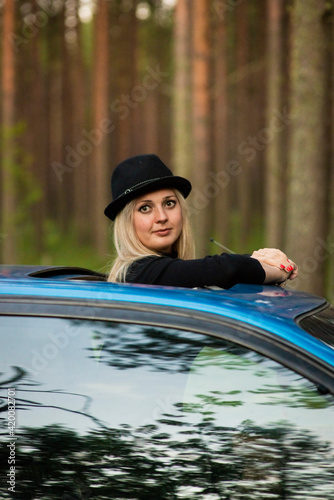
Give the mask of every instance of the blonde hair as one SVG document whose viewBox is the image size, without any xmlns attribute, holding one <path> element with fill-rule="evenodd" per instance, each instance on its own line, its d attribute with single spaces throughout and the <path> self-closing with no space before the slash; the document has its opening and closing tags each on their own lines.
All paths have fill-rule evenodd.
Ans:
<svg viewBox="0 0 334 500">
<path fill-rule="evenodd" d="M 114 223 L 114 234 L 113 238 L 117 256 L 112 265 L 108 278 L 108 282 L 125 282 L 127 273 L 131 265 L 137 260 L 147 256 L 163 256 L 161 253 L 153 251 L 148 248 L 141 243 L 135 231 L 133 221 L 133 214 L 136 200 L 131 200 L 117 216 Z M 182 217 L 182 229 L 179 237 L 173 245 L 173 250 L 177 252 L 178 257 L 186 260 L 194 258 L 194 242 L 190 225 L 187 204 L 182 194 L 177 190 L 173 190 L 177 199 L 180 204 Z"/>
</svg>

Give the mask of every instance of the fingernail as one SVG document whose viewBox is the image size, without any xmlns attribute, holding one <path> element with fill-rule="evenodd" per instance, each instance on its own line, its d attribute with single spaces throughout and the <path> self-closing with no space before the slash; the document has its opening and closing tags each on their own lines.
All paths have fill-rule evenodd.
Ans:
<svg viewBox="0 0 334 500">
<path fill-rule="evenodd" d="M 285 269 L 285 267 L 282 263 L 280 266 L 281 269 Z"/>
<path fill-rule="evenodd" d="M 288 259 L 287 260 L 290 264 L 291 261 Z"/>
<path fill-rule="evenodd" d="M 293 266 L 290 265 L 287 269 L 288 273 L 289 272 L 293 270 Z"/>
</svg>

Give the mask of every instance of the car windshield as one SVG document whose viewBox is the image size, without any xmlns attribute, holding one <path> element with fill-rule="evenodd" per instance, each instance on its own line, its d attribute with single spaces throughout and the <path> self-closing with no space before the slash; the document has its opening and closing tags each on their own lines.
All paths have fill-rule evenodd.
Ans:
<svg viewBox="0 0 334 500">
<path fill-rule="evenodd" d="M 334 348 L 334 307 L 331 306 L 315 314 L 313 314 L 303 319 L 299 323 L 299 325 L 310 334 L 330 346 Z"/>
</svg>

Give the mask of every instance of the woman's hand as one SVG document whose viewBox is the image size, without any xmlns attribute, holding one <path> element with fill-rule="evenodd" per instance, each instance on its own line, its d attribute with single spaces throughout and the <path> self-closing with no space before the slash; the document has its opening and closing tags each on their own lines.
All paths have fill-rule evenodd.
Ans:
<svg viewBox="0 0 334 500">
<path fill-rule="evenodd" d="M 266 274 L 266 278 L 264 283 L 269 283 L 273 282 L 280 283 L 285 281 L 288 279 L 295 279 L 298 275 L 298 267 L 293 261 L 289 260 L 285 254 L 281 250 L 277 249 L 268 248 L 264 248 L 253 252 L 251 256 L 259 261 L 264 269 Z"/>
</svg>

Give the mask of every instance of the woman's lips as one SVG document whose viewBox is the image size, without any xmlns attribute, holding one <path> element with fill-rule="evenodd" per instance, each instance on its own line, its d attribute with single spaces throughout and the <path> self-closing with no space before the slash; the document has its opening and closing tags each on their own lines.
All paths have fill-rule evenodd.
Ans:
<svg viewBox="0 0 334 500">
<path fill-rule="evenodd" d="M 154 230 L 154 234 L 160 235 L 161 236 L 168 235 L 170 233 L 171 229 L 172 228 L 165 228 L 167 229 L 163 229 L 155 231 Z"/>
</svg>

